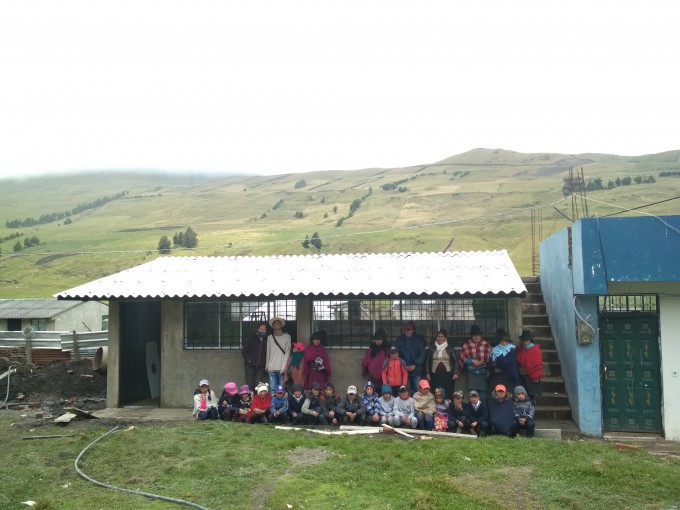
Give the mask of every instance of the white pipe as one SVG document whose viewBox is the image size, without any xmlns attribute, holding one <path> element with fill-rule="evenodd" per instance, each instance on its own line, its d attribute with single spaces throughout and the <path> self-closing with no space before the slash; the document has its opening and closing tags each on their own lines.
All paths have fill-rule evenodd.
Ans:
<svg viewBox="0 0 680 510">
<path fill-rule="evenodd" d="M 1 375 L 0 376 L 0 380 L 1 380 L 7 377 L 12 374 L 16 373 L 16 369 L 14 368 L 10 368 L 8 371 Z"/>
</svg>

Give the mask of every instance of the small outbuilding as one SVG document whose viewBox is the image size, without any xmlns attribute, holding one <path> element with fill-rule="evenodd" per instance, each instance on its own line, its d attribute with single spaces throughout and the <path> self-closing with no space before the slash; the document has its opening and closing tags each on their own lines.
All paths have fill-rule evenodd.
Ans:
<svg viewBox="0 0 680 510">
<path fill-rule="evenodd" d="M 599 437 L 609 431 L 622 431 L 663 433 L 668 440 L 680 440 L 680 290 L 680 216 L 649 216 L 640 217 L 583 219 L 543 241 L 540 246 L 541 285 L 559 357 L 574 420 L 582 432 Z"/>
<path fill-rule="evenodd" d="M 108 313 L 108 305 L 95 300 L 85 301 L 76 300 L 72 301 L 62 301 L 55 299 L 0 299 L 0 331 L 23 331 L 25 327 L 30 327 L 35 331 L 101 331 L 107 329 Z"/>
<path fill-rule="evenodd" d="M 362 383 L 361 361 L 376 329 L 383 328 L 391 341 L 401 333 L 403 322 L 412 321 L 428 343 L 432 341 L 440 328 L 448 329 L 450 339 L 460 346 L 473 323 L 492 336 L 500 327 L 517 334 L 521 329 L 521 299 L 527 291 L 506 250 L 477 252 L 357 254 L 253 257 L 160 257 L 155 260 L 57 294 L 60 300 L 109 300 L 109 322 L 107 406 L 112 407 L 148 404 L 163 407 L 187 407 L 199 379 L 208 378 L 218 395 L 226 381 L 244 382 L 244 368 L 241 353 L 243 341 L 254 332 L 257 322 L 279 316 L 286 320 L 285 330 L 296 340 L 306 343 L 313 331 L 326 330 L 335 386 L 342 391 L 348 385 Z"/>
</svg>

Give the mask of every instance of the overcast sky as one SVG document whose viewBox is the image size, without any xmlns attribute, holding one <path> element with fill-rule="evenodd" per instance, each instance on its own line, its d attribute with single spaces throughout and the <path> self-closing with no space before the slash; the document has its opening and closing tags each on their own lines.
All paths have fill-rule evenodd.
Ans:
<svg viewBox="0 0 680 510">
<path fill-rule="evenodd" d="M 270 174 L 316 170 L 403 166 L 433 162 L 478 147 L 501 148 L 523 152 L 602 153 L 638 155 L 680 148 L 680 82 L 678 12 L 675 2 L 541 1 L 321 1 L 189 2 L 133 0 L 61 1 L 0 1 L 0 176 L 92 169 L 125 169 L 212 170 Z"/>
</svg>

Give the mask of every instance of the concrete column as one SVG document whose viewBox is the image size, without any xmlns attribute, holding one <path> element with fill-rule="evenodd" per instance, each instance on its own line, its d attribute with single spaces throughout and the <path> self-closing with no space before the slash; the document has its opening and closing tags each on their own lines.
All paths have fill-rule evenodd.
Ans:
<svg viewBox="0 0 680 510">
<path fill-rule="evenodd" d="M 520 335 L 523 328 L 522 321 L 522 308 L 521 299 L 518 297 L 509 297 L 507 300 L 507 330 L 513 342 L 516 342 L 519 335 Z"/>
<path fill-rule="evenodd" d="M 115 408 L 120 406 L 119 376 L 120 370 L 120 309 L 118 300 L 111 300 L 109 303 L 109 321 L 108 338 L 107 361 L 107 407 L 111 407 Z"/>
<path fill-rule="evenodd" d="M 313 308 L 312 299 L 308 298 L 298 298 L 296 307 L 297 337 L 298 341 L 306 343 L 311 335 L 312 331 Z"/>
</svg>

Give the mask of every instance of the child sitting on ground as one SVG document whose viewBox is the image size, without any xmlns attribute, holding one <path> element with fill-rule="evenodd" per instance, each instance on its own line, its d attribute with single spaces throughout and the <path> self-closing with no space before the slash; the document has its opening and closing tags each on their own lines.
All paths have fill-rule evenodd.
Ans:
<svg viewBox="0 0 680 510">
<path fill-rule="evenodd" d="M 392 396 L 392 389 L 390 385 L 384 384 L 382 387 L 382 395 L 379 399 L 382 415 L 381 424 L 386 424 L 390 426 L 394 426 L 394 406 L 395 400 Z"/>
<path fill-rule="evenodd" d="M 508 397 L 507 391 L 504 385 L 499 384 L 495 388 L 492 397 L 489 398 L 487 402 L 489 410 L 490 433 L 493 435 L 504 435 L 508 437 L 515 437 L 516 433 L 515 424 L 513 417 L 513 400 Z"/>
<path fill-rule="evenodd" d="M 224 385 L 224 390 L 218 404 L 218 413 L 220 418 L 225 421 L 231 421 L 238 413 L 238 407 L 235 406 L 238 404 L 238 389 L 235 382 L 229 382 Z"/>
<path fill-rule="evenodd" d="M 418 422 L 416 417 L 413 399 L 410 396 L 406 386 L 402 385 L 399 389 L 399 398 L 395 398 L 394 409 L 394 427 L 405 426 L 409 426 L 414 429 L 417 429 Z"/>
<path fill-rule="evenodd" d="M 271 423 L 284 422 L 288 420 L 288 406 L 289 402 L 287 397 L 285 395 L 285 391 L 282 385 L 275 386 L 275 392 L 271 399 L 270 412 L 270 418 L 269 420 Z"/>
<path fill-rule="evenodd" d="M 418 428 L 429 430 L 432 430 L 434 423 L 434 417 L 436 409 L 434 396 L 430 391 L 430 383 L 425 379 L 421 379 L 419 386 L 420 390 L 413 395 L 414 406 L 418 423 Z"/>
<path fill-rule="evenodd" d="M 357 387 L 352 385 L 347 388 L 347 395 L 341 399 L 337 408 L 337 412 L 341 419 L 343 424 L 350 425 L 364 425 L 366 418 L 366 409 L 363 402 L 363 399 L 357 396 Z"/>
<path fill-rule="evenodd" d="M 469 430 L 470 426 L 469 416 L 467 407 L 463 403 L 463 393 L 460 391 L 454 393 L 452 402 L 449 407 L 448 426 L 451 432 L 460 433 Z"/>
<path fill-rule="evenodd" d="M 199 387 L 195 390 L 193 399 L 194 405 L 192 415 L 198 420 L 214 420 L 218 419 L 218 400 L 214 392 L 209 387 L 209 383 L 207 379 L 202 379 L 199 383 Z"/>
<path fill-rule="evenodd" d="M 288 404 L 289 416 L 292 424 L 299 425 L 304 422 L 304 415 L 302 414 L 302 410 L 305 400 L 303 389 L 303 385 L 300 383 L 295 383 L 292 387 L 292 394 L 288 394 Z"/>
<path fill-rule="evenodd" d="M 232 418 L 234 421 L 246 423 L 250 423 L 251 417 L 252 396 L 251 393 L 250 388 L 247 384 L 243 385 L 239 388 L 239 400 L 237 404 L 238 410 L 238 414 Z"/>
<path fill-rule="evenodd" d="M 320 393 L 320 384 L 314 381 L 311 385 L 310 390 L 306 397 L 305 401 L 302 408 L 302 412 L 305 417 L 305 424 L 310 425 L 314 425 L 319 424 L 319 418 L 322 411 Z"/>
<path fill-rule="evenodd" d="M 256 394 L 253 398 L 251 409 L 251 423 L 268 423 L 268 419 L 270 414 L 271 403 L 272 397 L 269 393 L 269 388 L 267 383 L 260 383 L 256 389 Z"/>
<path fill-rule="evenodd" d="M 440 387 L 435 390 L 435 405 L 434 430 L 443 432 L 447 431 L 448 423 L 448 410 L 450 402 L 446 397 L 445 388 Z"/>
<path fill-rule="evenodd" d="M 469 395 L 468 412 L 470 420 L 470 425 L 471 431 L 475 433 L 478 437 L 484 437 L 489 434 L 490 428 L 487 404 L 481 400 L 479 393 L 475 390 L 470 390 Z"/>
<path fill-rule="evenodd" d="M 535 424 L 534 420 L 535 410 L 533 403 L 527 396 L 526 389 L 522 386 L 516 386 L 514 390 L 515 396 L 513 406 L 513 418 L 515 422 L 516 430 L 524 430 L 527 438 L 531 438 L 534 436 Z"/>
<path fill-rule="evenodd" d="M 368 380 L 364 387 L 363 402 L 366 409 L 366 423 L 370 425 L 377 425 L 383 423 L 382 419 L 384 414 L 381 408 L 379 397 L 375 394 L 375 388 L 372 382 Z"/>
<path fill-rule="evenodd" d="M 339 423 L 337 415 L 337 407 L 340 401 L 340 397 L 334 392 L 334 386 L 331 382 L 327 382 L 324 389 L 324 393 L 321 397 L 321 405 L 322 411 L 319 417 L 319 423 L 322 425 L 338 425 Z"/>
</svg>

